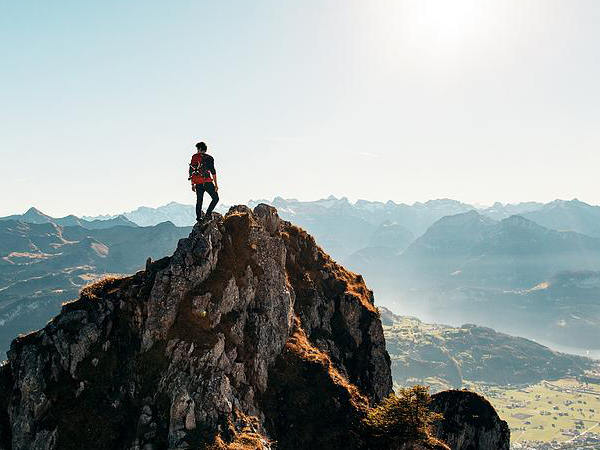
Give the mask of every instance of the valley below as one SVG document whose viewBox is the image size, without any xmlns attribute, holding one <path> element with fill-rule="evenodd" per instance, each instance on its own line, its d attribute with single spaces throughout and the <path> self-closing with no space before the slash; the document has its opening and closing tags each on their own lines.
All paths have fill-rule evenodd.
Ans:
<svg viewBox="0 0 600 450">
<path fill-rule="evenodd" d="M 544 448 L 544 443 L 557 442 L 557 448 L 596 448 L 600 443 L 600 384 L 586 383 L 574 378 L 563 378 L 552 381 L 542 381 L 536 384 L 519 386 L 505 386 L 469 383 L 464 387 L 479 392 L 488 398 L 502 419 L 507 421 L 511 430 L 511 441 L 515 448 L 531 447 L 536 448 Z"/>
<path fill-rule="evenodd" d="M 399 388 L 419 384 L 428 385 L 433 392 L 449 389 L 467 389 L 484 395 L 492 404 L 502 419 L 507 421 L 511 430 L 511 441 L 514 448 L 544 448 L 554 442 L 554 448 L 567 449 L 576 444 L 582 448 L 594 448 L 585 445 L 598 445 L 600 437 L 600 361 L 584 357 L 557 352 L 530 340 L 499 333 L 490 328 L 473 325 L 454 326 L 426 323 L 414 317 L 397 315 L 384 307 L 380 307 L 387 348 L 392 361 L 392 374 L 395 387 Z"/>
</svg>

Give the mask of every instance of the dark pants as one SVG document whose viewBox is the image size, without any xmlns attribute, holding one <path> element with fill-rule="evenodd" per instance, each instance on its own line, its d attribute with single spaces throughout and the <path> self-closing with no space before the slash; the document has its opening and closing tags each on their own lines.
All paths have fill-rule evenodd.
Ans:
<svg viewBox="0 0 600 450">
<path fill-rule="evenodd" d="M 208 183 L 199 184 L 195 185 L 197 198 L 196 211 L 196 216 L 198 221 L 200 221 L 202 217 L 202 210 L 203 198 L 205 191 L 209 194 L 212 199 L 206 212 L 206 216 L 209 217 L 219 200 L 219 197 L 212 182 L 206 182 Z"/>
</svg>

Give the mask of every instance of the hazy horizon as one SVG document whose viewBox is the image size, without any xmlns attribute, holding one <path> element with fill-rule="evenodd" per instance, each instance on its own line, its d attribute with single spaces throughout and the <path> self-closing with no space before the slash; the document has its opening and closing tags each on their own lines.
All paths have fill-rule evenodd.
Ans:
<svg viewBox="0 0 600 450">
<path fill-rule="evenodd" d="M 53 216 L 113 214 L 145 205 L 156 206 L 169 202 L 194 203 L 187 179 L 187 165 L 196 141 L 205 140 L 216 161 L 223 204 L 243 203 L 250 198 L 322 198 L 331 194 L 371 200 L 386 199 L 408 204 L 433 198 L 455 198 L 470 204 L 514 203 L 522 199 L 547 202 L 559 197 L 600 204 L 596 173 L 600 163 L 598 123 L 600 116 L 600 60 L 594 58 L 600 38 L 600 3 L 592 1 L 515 0 L 391 1 L 364 2 L 332 0 L 308 5 L 270 1 L 249 2 L 182 2 L 175 5 L 152 1 L 86 3 L 66 2 L 8 2 L 0 6 L 0 49 L 3 55 L 0 143 L 3 158 L 0 188 L 4 194 L 0 215 L 14 214 L 33 205 Z"/>
<path fill-rule="evenodd" d="M 422 204 L 432 201 L 456 201 L 473 207 L 479 210 L 492 207 L 496 202 L 488 204 L 481 204 L 465 202 L 459 199 L 445 198 L 432 198 L 421 201 L 407 202 L 401 202 L 390 199 L 383 200 L 379 199 L 368 200 L 359 198 L 353 199 L 346 196 L 335 196 L 331 194 L 323 197 L 308 199 L 302 199 L 291 197 L 276 196 L 271 198 L 257 198 L 235 203 L 228 203 L 220 202 L 217 208 L 225 206 L 231 206 L 241 204 L 247 205 L 252 202 L 266 201 L 271 202 L 280 197 L 287 201 L 295 200 L 301 202 L 315 202 L 327 199 L 332 196 L 339 200 L 346 198 L 350 204 L 355 204 L 359 201 L 365 201 L 383 203 L 391 201 L 398 205 L 402 204 L 412 206 L 419 203 Z M 180 202 L 173 200 L 167 202 L 154 205 L 146 204 L 139 204 L 129 209 L 112 212 L 97 211 L 91 214 L 79 214 L 71 211 L 64 214 L 53 214 L 48 210 L 38 205 L 29 205 L 17 211 L 10 212 L 4 216 L 23 214 L 33 208 L 51 217 L 58 218 L 70 215 L 74 215 L 78 217 L 89 217 L 114 216 L 119 214 L 131 212 L 139 208 L 158 208 L 174 203 L 181 205 L 193 207 L 196 204 L 192 201 L 188 202 Z M 587 204 L 591 206 L 600 206 L 596 204 L 590 203 L 577 198 L 569 199 L 561 199 L 557 198 L 547 202 L 537 202 L 533 200 L 524 200 L 512 203 L 506 203 L 500 202 L 503 206 L 530 203 L 543 203 L 547 204 L 556 201 L 579 201 Z"/>
</svg>

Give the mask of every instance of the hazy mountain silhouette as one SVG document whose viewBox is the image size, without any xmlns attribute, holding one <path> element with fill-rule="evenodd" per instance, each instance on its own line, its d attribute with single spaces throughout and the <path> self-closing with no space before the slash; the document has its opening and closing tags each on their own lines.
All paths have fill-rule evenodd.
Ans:
<svg viewBox="0 0 600 450">
<path fill-rule="evenodd" d="M 34 207 L 32 207 L 23 214 L 17 214 L 4 217 L 0 217 L 0 221 L 12 220 L 16 220 L 32 224 L 38 224 L 51 223 L 60 226 L 80 226 L 89 229 L 96 229 L 109 228 L 120 225 L 134 227 L 138 226 L 135 223 L 129 220 L 124 215 L 119 215 L 103 220 L 96 219 L 92 220 L 88 220 L 72 215 L 59 218 L 54 218 L 43 213 Z"/>
<path fill-rule="evenodd" d="M 535 202 L 524 202 L 513 204 L 503 204 L 499 202 L 495 202 L 492 206 L 479 210 L 480 213 L 495 220 L 500 220 L 515 215 L 520 215 L 541 209 L 544 205 L 543 203 Z"/>
<path fill-rule="evenodd" d="M 387 263 L 393 263 L 396 256 L 408 246 L 414 239 L 414 235 L 407 229 L 400 224 L 386 222 L 378 227 L 371 235 L 368 246 L 348 256 L 344 261 L 354 267 L 367 267 L 372 264 L 376 264 L 387 267 Z M 384 272 L 380 272 L 377 276 L 383 276 Z"/>
<path fill-rule="evenodd" d="M 193 226 L 196 222 L 195 205 L 190 205 L 173 202 L 167 204 L 156 208 L 143 206 L 139 207 L 134 210 L 119 214 L 128 220 L 140 226 L 153 226 L 168 221 L 173 223 L 174 225 L 182 227 L 187 226 Z M 85 216 L 84 219 L 92 221 L 102 221 L 119 217 L 110 215 L 100 215 L 98 216 Z M 215 210 L 222 213 L 227 211 L 229 207 L 223 204 L 219 204 Z"/>
<path fill-rule="evenodd" d="M 600 269 L 600 239 L 569 231 L 558 231 L 546 228 L 520 216 L 511 216 L 498 222 L 475 211 L 441 218 L 431 226 L 424 235 L 416 239 L 404 252 L 367 248 L 353 254 L 343 261 L 349 268 L 363 274 L 382 303 L 397 307 L 402 304 L 405 312 L 425 316 L 430 320 L 456 324 L 471 322 L 493 327 L 510 333 L 582 349 L 600 348 L 600 288 L 596 284 L 597 273 Z"/>
<path fill-rule="evenodd" d="M 557 272 L 567 270 L 600 269 L 600 240 L 574 232 L 561 232 L 543 227 L 520 216 L 512 216 L 497 222 L 473 211 L 468 213 L 444 218 L 437 222 L 422 236 L 415 241 L 399 258 L 398 264 L 416 280 L 424 278 L 437 284 L 448 283 L 481 287 L 488 286 L 512 289 L 527 289 L 545 280 Z"/>
<path fill-rule="evenodd" d="M 253 207 L 261 203 L 269 204 L 277 208 L 282 218 L 295 222 L 313 234 L 321 246 L 339 260 L 365 247 L 372 246 L 380 246 L 394 248 L 406 247 L 414 237 L 420 235 L 434 222 L 444 216 L 471 210 L 472 206 L 453 200 L 446 199 L 436 200 L 411 205 L 361 200 L 352 203 L 345 197 L 340 198 L 331 196 L 315 201 L 302 201 L 277 197 L 272 200 L 251 200 L 248 204 Z M 192 226 L 195 222 L 195 206 L 172 202 L 157 208 L 141 207 L 129 212 L 122 213 L 123 216 L 141 226 L 154 225 L 168 220 L 179 226 Z M 227 212 L 228 205 L 218 204 L 217 212 Z M 115 216 L 103 216 L 85 217 L 85 219 L 107 219 Z M 395 224 L 391 229 L 385 229 L 383 224 Z M 385 237 L 390 237 L 389 243 Z"/>
<path fill-rule="evenodd" d="M 558 200 L 551 202 L 536 210 L 523 213 L 523 216 L 535 222 L 548 228 L 559 230 L 568 230 L 577 232 L 600 238 L 600 207 L 587 204 L 576 199 L 570 201 Z"/>
<path fill-rule="evenodd" d="M 368 245 L 370 247 L 387 247 L 399 251 L 401 251 L 408 247 L 415 238 L 414 234 L 404 226 L 397 223 L 385 222 L 379 225 L 371 235 Z"/>
<path fill-rule="evenodd" d="M 129 212 L 123 214 L 125 217 L 141 226 L 152 226 L 162 222 L 170 221 L 177 226 L 191 226 L 196 222 L 195 209 L 194 205 L 185 205 L 174 202 L 170 202 L 169 204 L 156 208 L 145 207 L 143 206 Z"/>
<path fill-rule="evenodd" d="M 357 251 L 367 247 L 381 247 L 385 253 L 390 249 L 398 250 L 407 246 L 414 237 L 423 233 L 429 225 L 445 215 L 454 214 L 472 209 L 470 205 L 447 199 L 430 201 L 413 205 L 399 204 L 389 201 L 384 203 L 362 200 L 351 203 L 346 197 L 338 198 L 331 196 L 321 200 L 306 202 L 278 197 L 270 201 L 260 200 L 249 204 L 266 203 L 276 207 L 284 219 L 295 222 L 314 235 L 318 243 L 337 259 L 342 260 Z"/>
<path fill-rule="evenodd" d="M 272 200 L 249 201 L 251 206 L 263 203 L 275 206 L 283 218 L 297 223 L 315 236 L 318 242 L 336 259 L 359 258 L 366 254 L 372 254 L 378 251 L 385 255 L 390 254 L 390 249 L 401 250 L 409 244 L 411 240 L 423 234 L 430 226 L 443 217 L 471 211 L 475 211 L 484 216 L 497 220 L 505 219 L 513 215 L 521 215 L 551 229 L 574 231 L 595 236 L 593 219 L 586 221 L 586 207 L 595 211 L 599 209 L 576 201 L 566 202 L 559 200 L 546 205 L 536 202 L 525 202 L 514 204 L 496 203 L 490 207 L 478 209 L 472 205 L 449 199 L 431 200 L 423 203 L 417 202 L 411 205 L 389 201 L 385 202 L 358 200 L 353 203 L 344 197 L 330 196 L 316 201 L 302 201 L 277 197 Z M 156 208 L 141 207 L 121 215 L 141 226 L 150 226 L 169 220 L 177 226 L 192 226 L 195 222 L 195 206 L 172 202 Z M 565 215 L 568 209 L 552 208 L 551 205 L 561 203 L 580 204 L 570 216 Z M 384 229 L 384 224 L 395 224 L 396 231 Z M 218 212 L 227 212 L 228 205 L 218 205 Z M 116 216 L 97 216 L 84 219 L 108 219 Z M 583 216 L 579 221 L 568 217 Z M 537 213 L 541 218 L 536 221 Z M 372 247 L 381 247 L 377 251 Z"/>
</svg>

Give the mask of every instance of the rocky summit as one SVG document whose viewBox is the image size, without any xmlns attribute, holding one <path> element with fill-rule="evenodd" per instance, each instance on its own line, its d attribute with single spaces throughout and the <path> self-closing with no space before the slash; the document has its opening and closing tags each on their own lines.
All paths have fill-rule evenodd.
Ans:
<svg viewBox="0 0 600 450">
<path fill-rule="evenodd" d="M 0 367 L 0 448 L 18 450 L 122 449 L 135 450 L 180 449 L 375 449 L 361 422 L 367 412 L 392 392 L 390 364 L 378 310 L 361 276 L 347 271 L 325 254 L 305 231 L 279 218 L 275 209 L 261 203 L 253 211 L 241 205 L 203 225 L 196 225 L 187 239 L 181 239 L 173 256 L 153 262 L 148 260 L 145 270 L 126 278 L 107 278 L 82 290 L 78 300 L 63 305 L 62 310 L 44 329 L 13 340 L 7 362 Z M 437 432 L 440 441 L 402 442 L 393 448 L 450 448 L 441 442 L 447 436 L 441 427 Z M 452 448 L 476 448 L 462 441 Z M 470 428 L 468 437 L 478 434 Z M 498 442 L 487 436 L 485 442 Z"/>
</svg>

